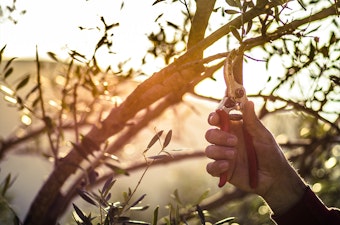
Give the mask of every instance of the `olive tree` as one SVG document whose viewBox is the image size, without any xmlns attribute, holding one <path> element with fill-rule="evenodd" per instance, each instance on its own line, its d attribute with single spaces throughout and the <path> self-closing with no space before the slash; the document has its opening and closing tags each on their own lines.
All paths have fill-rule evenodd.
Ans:
<svg viewBox="0 0 340 225">
<path fill-rule="evenodd" d="M 232 0 L 221 1 L 203 0 L 190 1 L 182 0 L 145 2 L 152 7 L 175 5 L 182 16 L 181 22 L 164 19 L 162 13 L 154 19 L 159 29 L 148 34 L 148 38 L 151 46 L 141 61 L 143 66 L 148 63 L 148 57 L 160 59 L 164 62 L 164 68 L 150 75 L 142 69 L 126 67 L 126 62 L 113 62 L 116 67 L 101 68 L 98 63 L 97 52 L 104 49 L 109 52 L 114 45 L 113 35 L 120 21 L 108 21 L 102 16 L 98 22 L 98 28 L 102 33 L 102 37 L 96 42 L 93 55 L 89 57 L 76 50 L 70 52 L 68 59 L 61 59 L 53 52 L 48 53 L 52 59 L 65 67 L 65 72 L 61 75 L 62 83 L 52 86 L 57 93 L 58 107 L 52 110 L 47 103 L 50 99 L 45 93 L 40 66 L 39 54 L 36 54 L 36 74 L 24 76 L 6 95 L 12 98 L 19 111 L 26 109 L 34 121 L 40 121 L 39 126 L 31 125 L 26 134 L 20 137 L 5 137 L 1 140 L 0 157 L 14 149 L 17 144 L 36 138 L 47 140 L 48 148 L 40 151 L 53 160 L 54 168 L 33 201 L 24 224 L 54 224 L 78 194 L 89 201 L 87 192 L 82 191 L 106 180 L 103 191 L 113 184 L 113 177 L 165 163 L 174 163 L 196 157 L 204 157 L 203 151 L 176 153 L 174 158 L 165 149 L 171 140 L 172 131 L 166 134 L 161 150 L 152 163 L 146 159 L 136 160 L 122 159 L 131 166 L 123 167 L 118 161 L 124 147 L 153 120 L 159 117 L 165 112 L 175 106 L 183 103 L 183 96 L 189 94 L 212 101 L 219 101 L 196 92 L 195 87 L 204 80 L 210 79 L 214 81 L 219 74 L 215 73 L 223 66 L 225 57 L 234 49 L 240 49 L 244 52 L 245 60 L 260 62 L 268 69 L 274 64 L 280 63 L 283 72 L 276 74 L 269 74 L 266 87 L 248 97 L 263 100 L 259 115 L 262 119 L 285 112 L 295 112 L 299 117 L 300 136 L 297 140 L 288 140 L 282 144 L 289 158 L 296 166 L 303 177 L 312 183 L 323 184 L 319 194 L 329 204 L 340 206 L 339 200 L 328 196 L 339 196 L 338 184 L 331 184 L 338 178 L 337 167 L 339 156 L 339 104 L 340 64 L 339 1 L 322 1 L 304 0 L 294 1 L 272 0 L 250 1 Z M 205 199 L 201 202 L 198 211 L 207 210 L 218 210 L 229 201 L 244 198 L 248 195 L 236 189 L 235 190 Z M 124 95 L 120 87 L 143 73 L 147 78 L 130 91 L 122 102 L 103 104 L 103 98 L 116 99 L 112 96 Z M 15 59 L 1 63 L 1 80 L 5 87 L 13 86 L 8 80 L 13 72 L 12 63 Z M 243 212 L 239 214 L 247 224 L 260 223 L 262 219 L 250 217 L 250 212 L 239 206 Z M 144 153 L 157 141 L 161 139 L 162 131 L 158 131 L 149 143 Z M 224 48 L 217 52 L 205 51 L 218 42 L 224 43 Z M 99 174 L 95 171 L 104 167 L 109 168 L 106 174 Z M 250 79 L 257 79 L 264 74 L 253 73 Z M 130 192 L 124 206 L 129 205 L 133 192 Z M 23 87 L 32 82 L 32 87 L 24 92 Z M 6 48 L 1 49 L 1 56 Z M 299 95 L 286 94 L 295 92 Z M 71 144 L 65 146 L 65 141 Z M 76 207 L 78 214 L 82 215 Z"/>
</svg>

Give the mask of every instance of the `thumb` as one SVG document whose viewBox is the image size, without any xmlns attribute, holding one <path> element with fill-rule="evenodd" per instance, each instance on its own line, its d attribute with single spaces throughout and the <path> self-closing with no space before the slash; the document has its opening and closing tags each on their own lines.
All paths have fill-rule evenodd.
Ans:
<svg viewBox="0 0 340 225">
<path fill-rule="evenodd" d="M 254 136 L 261 137 L 263 134 L 269 132 L 258 118 L 255 112 L 254 107 L 254 103 L 251 101 L 247 101 L 244 106 L 243 118 L 244 124 L 246 128 L 250 135 L 254 137 Z"/>
</svg>

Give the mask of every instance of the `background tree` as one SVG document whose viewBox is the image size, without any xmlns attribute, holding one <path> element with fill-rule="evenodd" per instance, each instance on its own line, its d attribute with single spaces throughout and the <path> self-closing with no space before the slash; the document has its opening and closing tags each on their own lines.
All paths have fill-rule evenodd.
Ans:
<svg viewBox="0 0 340 225">
<path fill-rule="evenodd" d="M 183 17 L 182 23 L 177 24 L 160 14 L 155 20 L 158 25 L 158 30 L 150 33 L 148 37 L 152 46 L 141 60 L 143 65 L 149 63 L 151 58 L 163 59 L 165 67 L 152 75 L 143 71 L 143 67 L 138 70 L 127 66 L 128 62 L 117 62 L 115 67 L 101 68 L 98 63 L 97 54 L 99 50 L 111 50 L 114 45 L 113 34 L 120 21 L 109 22 L 102 16 L 98 22 L 98 29 L 102 32 L 102 36 L 95 45 L 93 54 L 89 56 L 76 50 L 70 52 L 67 60 L 61 60 L 55 53 L 49 53 L 52 59 L 65 67 L 65 72 L 60 76 L 61 82 L 55 84 L 55 77 L 48 77 L 56 94 L 52 99 L 46 93 L 46 83 L 42 80 L 41 67 L 38 52 L 36 56 L 36 74 L 25 76 L 15 83 L 10 79 L 13 72 L 12 63 L 14 59 L 2 63 L 1 82 L 3 93 L 17 106 L 19 111 L 25 110 L 38 126 L 30 126 L 24 137 L 6 137 L 1 142 L 0 156 L 6 154 L 18 144 L 33 138 L 48 140 L 48 148 L 40 150 L 45 155 L 53 160 L 55 167 L 33 201 L 24 224 L 54 224 L 77 194 L 79 189 L 89 188 L 113 175 L 116 176 L 145 167 L 147 163 L 144 159 L 128 159 L 123 157 L 123 147 L 153 120 L 176 105 L 183 103 L 183 96 L 189 94 L 207 99 L 195 92 L 195 86 L 205 79 L 215 79 L 215 73 L 223 64 L 223 60 L 230 50 L 237 48 L 244 48 L 246 60 L 263 61 L 268 69 L 275 63 L 281 63 L 284 72 L 268 76 L 267 86 L 251 97 L 263 99 L 263 105 L 259 116 L 265 120 L 270 115 L 276 115 L 285 112 L 294 112 L 299 118 L 299 141 L 289 139 L 282 145 L 304 178 L 318 189 L 320 195 L 328 204 L 340 207 L 339 196 L 338 172 L 339 148 L 339 70 L 339 10 L 340 3 L 336 1 L 240 1 L 236 0 L 218 1 L 201 0 L 193 1 L 161 1 L 153 1 L 152 7 L 175 5 Z M 254 211 L 259 210 L 259 214 L 263 214 L 262 202 L 247 198 L 246 194 L 236 189 L 207 199 L 201 205 L 202 209 L 213 210 L 217 213 L 226 213 L 220 208 L 229 201 L 242 198 L 248 203 L 236 206 L 230 204 L 228 210 L 240 218 L 239 222 L 246 224 L 268 223 L 268 218 L 260 215 L 253 216 Z M 163 155 L 153 165 L 164 163 L 173 163 L 195 157 L 204 157 L 202 150 L 192 153 L 178 153 L 174 158 Z M 149 77 L 128 93 L 122 88 L 124 84 L 144 73 Z M 216 52 L 208 55 L 205 51 L 219 41 L 225 43 L 226 52 Z M 58 107 L 51 109 L 48 101 L 57 99 Z M 98 175 L 97 170 L 108 167 L 107 173 Z M 252 74 L 246 79 L 256 79 L 262 74 Z M 117 160 L 132 165 L 122 168 Z M 118 96 L 126 97 L 121 103 L 117 102 Z M 221 25 L 216 29 L 216 21 L 221 21 Z M 1 56 L 7 48 L 1 49 Z M 79 27 L 84 30 L 93 28 Z M 207 98 L 212 101 L 219 100 Z"/>
</svg>

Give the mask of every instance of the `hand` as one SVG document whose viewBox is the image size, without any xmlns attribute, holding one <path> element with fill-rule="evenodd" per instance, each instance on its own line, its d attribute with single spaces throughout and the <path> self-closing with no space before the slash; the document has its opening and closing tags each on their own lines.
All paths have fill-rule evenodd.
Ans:
<svg viewBox="0 0 340 225">
<path fill-rule="evenodd" d="M 230 178 L 229 182 L 242 190 L 255 193 L 263 197 L 275 213 L 282 213 L 298 201 L 302 196 L 306 186 L 302 180 L 291 166 L 283 154 L 280 148 L 276 142 L 272 134 L 268 131 L 257 117 L 254 111 L 254 106 L 252 102 L 248 101 L 245 105 L 243 116 L 243 121 L 233 121 L 231 125 L 231 134 L 217 129 L 211 129 L 206 132 L 206 140 L 212 144 L 206 148 L 206 156 L 216 161 L 207 164 L 207 172 L 214 176 L 218 177 L 222 173 L 227 172 Z M 242 129 L 244 125 L 251 136 L 252 136 L 258 162 L 258 186 L 255 190 L 249 187 L 249 178 L 246 151 Z M 212 113 L 209 118 L 210 125 L 218 126 L 219 122 L 219 118 L 216 113 Z"/>
</svg>

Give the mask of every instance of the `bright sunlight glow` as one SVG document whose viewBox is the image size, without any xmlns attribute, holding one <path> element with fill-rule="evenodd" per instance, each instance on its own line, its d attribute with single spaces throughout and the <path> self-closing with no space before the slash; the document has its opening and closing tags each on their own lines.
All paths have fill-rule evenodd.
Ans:
<svg viewBox="0 0 340 225">
<path fill-rule="evenodd" d="M 28 1 L 18 0 L 16 6 L 20 10 L 26 10 L 25 14 L 18 16 L 18 23 L 14 25 L 11 21 L 0 18 L 0 46 L 6 45 L 5 57 L 9 58 L 14 57 L 34 59 L 35 51 L 38 45 L 39 57 L 43 59 L 49 58 L 46 53 L 51 52 L 55 53 L 58 57 L 63 59 L 68 57 L 68 51 L 75 50 L 89 57 L 93 53 L 96 43 L 103 33 L 103 29 L 96 27 L 101 26 L 100 17 L 103 16 L 108 24 L 119 22 L 119 26 L 115 27 L 112 32 L 113 44 L 112 54 L 107 53 L 104 49 L 96 55 L 99 65 L 105 68 L 109 65 L 115 67 L 118 62 L 130 60 L 126 66 L 137 68 L 143 67 L 144 71 L 151 74 L 162 69 L 165 65 L 152 57 L 148 67 L 142 65 L 140 60 L 146 53 L 150 45 L 146 34 L 152 32 L 158 27 L 155 18 L 162 13 L 175 21 L 182 17 L 174 13 L 179 13 L 178 7 L 183 7 L 183 5 L 172 6 L 159 4 L 152 6 L 154 0 L 136 1 L 124 1 L 124 7 L 120 11 L 121 1 L 104 0 L 100 1 L 68 0 L 52 1 L 34 0 Z M 268 73 L 265 69 L 265 62 L 261 61 L 263 53 L 261 50 L 253 50 L 250 56 L 260 61 L 246 60 L 244 64 L 244 85 L 248 95 L 257 93 L 268 85 L 267 79 L 270 73 L 272 77 L 280 76 L 283 70 L 283 65 L 279 58 L 276 62 L 272 59 Z M 226 89 L 221 69 L 215 77 L 217 82 L 207 79 L 196 87 L 197 93 L 220 99 L 224 94 Z M 209 54 L 221 53 L 226 51 L 225 41 L 222 41 L 205 52 Z M 218 20 L 212 15 L 213 24 L 211 24 L 212 31 L 226 21 Z M 12 91 L 1 85 L 1 90 L 10 96 Z M 294 90 L 286 94 L 287 98 L 300 93 Z M 58 84 L 64 83 L 60 75 L 57 79 Z M 3 0 L 1 4 L 5 5 L 12 0 Z M 111 101 L 119 102 L 114 97 Z M 176 11 L 170 7 L 177 7 Z M 7 102 L 13 100 L 8 97 Z"/>
</svg>

